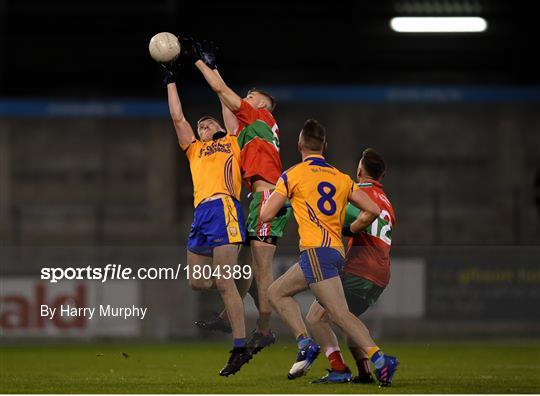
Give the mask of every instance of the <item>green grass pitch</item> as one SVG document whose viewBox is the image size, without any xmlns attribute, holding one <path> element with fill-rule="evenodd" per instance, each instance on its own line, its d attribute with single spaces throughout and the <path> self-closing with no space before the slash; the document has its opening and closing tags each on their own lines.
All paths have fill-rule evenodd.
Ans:
<svg viewBox="0 0 540 396">
<path fill-rule="evenodd" d="M 162 344 L 112 343 L 75 345 L 19 346 L 4 345 L 0 347 L 0 393 L 384 393 L 540 393 L 540 342 L 533 340 L 499 341 L 465 341 L 383 342 L 384 350 L 397 355 L 401 362 L 392 387 L 382 389 L 375 385 L 340 384 L 336 385 L 312 385 L 308 382 L 323 374 L 327 364 L 324 354 L 320 356 L 307 376 L 291 381 L 285 377 L 295 356 L 295 347 L 292 343 L 281 342 L 261 352 L 237 374 L 228 378 L 219 377 L 218 372 L 227 359 L 229 346 L 224 343 L 174 343 Z M 346 352 L 345 359 L 352 364 L 352 357 Z"/>
</svg>

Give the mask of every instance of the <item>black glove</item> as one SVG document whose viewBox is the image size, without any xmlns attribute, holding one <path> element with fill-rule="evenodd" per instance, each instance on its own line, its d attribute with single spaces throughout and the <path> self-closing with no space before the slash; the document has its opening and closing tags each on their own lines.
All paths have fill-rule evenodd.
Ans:
<svg viewBox="0 0 540 396">
<path fill-rule="evenodd" d="M 161 63 L 162 71 L 162 79 L 164 84 L 167 85 L 171 83 L 175 83 L 176 81 L 175 76 L 173 72 L 173 63 L 169 63 L 165 64 Z"/>
<path fill-rule="evenodd" d="M 180 60 L 189 63 L 193 64 L 199 60 L 202 59 L 202 55 L 200 51 L 199 45 L 192 37 L 186 37 L 179 40 L 181 44 L 181 49 Z"/>
<path fill-rule="evenodd" d="M 212 69 L 217 69 L 216 61 L 219 48 L 215 44 L 214 42 L 205 40 L 196 44 L 199 52 L 203 61 L 206 65 Z"/>
<path fill-rule="evenodd" d="M 350 225 L 344 225 L 342 228 L 342 234 L 343 236 L 352 237 L 356 236 L 358 234 L 353 233 L 351 229 Z"/>
</svg>

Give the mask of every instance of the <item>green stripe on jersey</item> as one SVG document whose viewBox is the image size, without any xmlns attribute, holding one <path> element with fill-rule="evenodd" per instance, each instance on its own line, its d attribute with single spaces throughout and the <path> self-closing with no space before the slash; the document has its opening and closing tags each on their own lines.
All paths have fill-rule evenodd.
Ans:
<svg viewBox="0 0 540 396">
<path fill-rule="evenodd" d="M 345 223 L 345 225 L 349 225 L 356 220 L 361 211 L 360 209 L 350 203 L 346 206 Z"/>
<path fill-rule="evenodd" d="M 388 243 L 391 241 L 391 227 L 388 222 L 382 217 L 380 216 L 374 220 L 372 224 L 367 227 L 362 231 L 366 233 L 381 239 Z M 353 205 L 354 204 L 349 203 L 346 208 L 345 220 L 344 224 L 349 225 L 354 222 L 361 212 L 362 210 Z"/>
<path fill-rule="evenodd" d="M 273 133 L 271 128 L 264 122 L 260 120 L 257 120 L 251 124 L 246 126 L 238 135 L 237 141 L 241 149 L 248 143 L 255 138 L 259 138 L 264 140 L 273 145 L 279 150 L 279 140 L 277 134 Z"/>
</svg>

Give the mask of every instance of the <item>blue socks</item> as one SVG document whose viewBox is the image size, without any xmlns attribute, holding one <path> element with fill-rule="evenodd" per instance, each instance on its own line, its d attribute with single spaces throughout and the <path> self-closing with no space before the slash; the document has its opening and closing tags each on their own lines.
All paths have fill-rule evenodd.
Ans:
<svg viewBox="0 0 540 396">
<path fill-rule="evenodd" d="M 312 341 L 311 337 L 310 337 L 306 335 L 299 335 L 297 339 L 298 348 L 301 349 L 307 346 Z"/>
<path fill-rule="evenodd" d="M 380 350 L 379 350 L 371 356 L 371 360 L 373 363 L 376 369 L 379 369 L 383 367 L 385 363 L 385 357 L 384 353 Z"/>
<path fill-rule="evenodd" d="M 241 348 L 246 347 L 246 339 L 244 338 L 234 338 L 233 341 L 233 347 L 236 348 Z"/>
</svg>

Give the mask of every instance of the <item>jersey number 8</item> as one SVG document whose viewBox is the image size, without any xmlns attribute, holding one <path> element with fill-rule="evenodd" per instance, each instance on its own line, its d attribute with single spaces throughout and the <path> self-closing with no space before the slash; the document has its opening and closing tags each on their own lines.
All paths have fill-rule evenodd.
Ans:
<svg viewBox="0 0 540 396">
<path fill-rule="evenodd" d="M 317 186 L 317 190 L 321 198 L 317 202 L 317 206 L 320 212 L 328 216 L 335 214 L 337 206 L 335 201 L 333 199 L 336 193 L 336 187 L 332 184 L 328 182 L 322 182 Z"/>
</svg>

